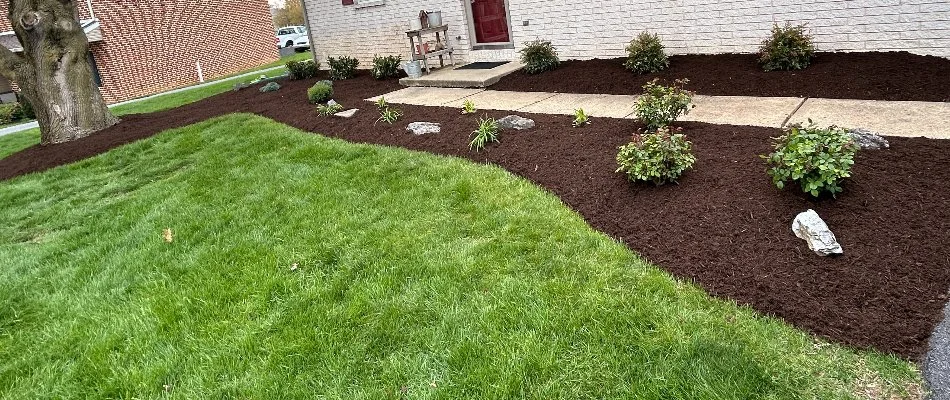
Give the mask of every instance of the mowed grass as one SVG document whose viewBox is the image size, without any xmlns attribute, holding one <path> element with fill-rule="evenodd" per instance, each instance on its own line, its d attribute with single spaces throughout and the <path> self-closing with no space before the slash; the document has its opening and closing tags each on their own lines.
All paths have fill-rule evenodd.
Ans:
<svg viewBox="0 0 950 400">
<path fill-rule="evenodd" d="M 249 82 L 255 80 L 254 76 L 243 78 L 239 80 L 232 79 L 228 76 L 219 78 L 220 82 L 203 87 L 180 92 L 165 94 L 135 102 L 118 106 L 112 108 L 112 112 L 118 116 L 133 114 L 149 113 L 173 108 L 192 103 L 233 89 L 234 84 L 238 82 Z M 36 144 L 40 143 L 40 133 L 38 129 L 32 129 L 0 136 L 0 158 L 2 158 Z M 283 65 L 289 61 L 298 61 L 310 59 L 312 55 L 310 51 L 291 55 L 269 64 L 264 65 L 254 69 L 232 75 L 233 76 Z M 273 71 L 264 72 L 260 73 L 269 77 L 279 76 L 286 73 L 286 68 Z"/>
<path fill-rule="evenodd" d="M 309 134 L 257 116 L 236 114 L 173 130 L 78 163 L 0 183 L 0 399 L 120 398 L 171 399 L 794 399 L 913 398 L 919 395 L 919 374 L 912 364 L 891 356 L 829 344 L 748 309 L 714 298 L 644 262 L 622 245 L 597 232 L 553 196 L 500 168 L 398 149 L 356 144 Z M 165 227 L 173 230 L 173 242 L 162 240 Z"/>
</svg>

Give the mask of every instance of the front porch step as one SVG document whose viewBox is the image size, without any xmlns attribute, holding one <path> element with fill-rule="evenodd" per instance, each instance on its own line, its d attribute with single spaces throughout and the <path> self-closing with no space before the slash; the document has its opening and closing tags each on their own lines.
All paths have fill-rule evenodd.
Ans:
<svg viewBox="0 0 950 400">
<path fill-rule="evenodd" d="M 474 69 L 460 70 L 453 66 L 447 66 L 434 71 L 419 78 L 403 78 L 399 81 L 403 86 L 418 87 L 472 88 L 484 88 L 496 83 L 503 77 L 519 70 L 525 65 L 517 61 L 513 61 L 506 64 L 490 69 Z"/>
</svg>

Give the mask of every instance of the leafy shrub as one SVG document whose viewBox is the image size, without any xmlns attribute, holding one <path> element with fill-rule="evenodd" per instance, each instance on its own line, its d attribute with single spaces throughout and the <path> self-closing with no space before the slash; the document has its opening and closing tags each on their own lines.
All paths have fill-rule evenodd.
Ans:
<svg viewBox="0 0 950 400">
<path fill-rule="evenodd" d="M 473 138 L 470 144 L 470 148 L 478 151 L 482 149 L 490 142 L 498 142 L 498 137 L 499 127 L 497 122 L 494 118 L 487 118 L 480 119 L 478 128 L 472 133 Z"/>
<path fill-rule="evenodd" d="M 560 62 L 558 58 L 556 50 L 550 41 L 535 40 L 526 44 L 524 48 L 520 50 L 521 60 L 525 65 L 524 69 L 528 74 L 535 74 L 556 69 Z"/>
<path fill-rule="evenodd" d="M 357 68 L 359 64 L 358 60 L 354 58 L 346 56 L 342 56 L 338 58 L 328 57 L 327 60 L 330 70 L 330 78 L 334 80 L 343 80 L 355 77 Z"/>
<path fill-rule="evenodd" d="M 839 184 L 842 179 L 850 177 L 855 155 L 859 149 L 846 129 L 832 126 L 822 130 L 809 120 L 809 126 L 793 125 L 787 128 L 784 135 L 776 139 L 775 151 L 767 156 L 762 156 L 770 167 L 768 173 L 772 178 L 775 185 L 780 189 L 784 188 L 786 181 L 794 181 L 799 183 L 803 191 L 817 197 L 823 192 L 828 192 L 834 195 L 843 191 Z"/>
<path fill-rule="evenodd" d="M 289 61 L 285 64 L 288 71 L 289 79 L 293 80 L 310 79 L 316 77 L 318 73 L 320 65 L 319 63 L 312 60 L 306 60 L 302 61 Z"/>
<path fill-rule="evenodd" d="M 31 120 L 36 118 L 32 105 L 26 98 L 21 96 L 17 96 L 18 98 L 17 100 L 21 107 L 21 112 L 22 118 L 27 120 Z"/>
<path fill-rule="evenodd" d="M 19 103 L 8 103 L 4 104 L 0 104 L 0 125 L 7 124 L 17 121 L 22 118 L 22 109 Z"/>
<path fill-rule="evenodd" d="M 332 85 L 322 81 L 317 83 L 308 89 L 308 98 L 311 104 L 315 104 L 325 102 L 331 99 L 334 93 Z"/>
<path fill-rule="evenodd" d="M 574 128 L 586 125 L 590 123 L 589 116 L 582 108 L 579 108 L 574 111 L 574 119 L 573 124 Z"/>
<path fill-rule="evenodd" d="M 810 63 L 815 51 L 811 36 L 805 32 L 805 25 L 792 26 L 789 22 L 783 27 L 779 27 L 776 23 L 773 27 L 771 37 L 764 41 L 759 51 L 759 61 L 765 71 L 782 70 L 800 70 L 806 68 Z"/>
<path fill-rule="evenodd" d="M 476 113 L 477 111 L 476 105 L 470 100 L 466 100 L 463 102 L 463 106 L 461 112 L 462 114 L 467 115 Z"/>
<path fill-rule="evenodd" d="M 692 145 L 682 133 L 671 134 L 669 127 L 662 127 L 655 133 L 650 134 L 634 135 L 632 143 L 619 147 L 617 158 L 619 167 L 616 172 L 624 172 L 631 181 L 647 181 L 652 182 L 656 185 L 661 185 L 675 180 L 694 164 L 696 160 L 691 150 Z"/>
<path fill-rule="evenodd" d="M 400 70 L 401 56 L 388 56 L 384 57 L 378 56 L 374 56 L 371 74 L 375 79 L 380 80 L 388 78 L 395 78 L 400 76 L 401 74 Z"/>
<path fill-rule="evenodd" d="M 638 119 L 646 125 L 648 131 L 652 132 L 669 125 L 674 122 L 681 116 L 687 114 L 692 106 L 691 102 L 693 94 L 682 87 L 689 82 L 685 79 L 677 81 L 671 86 L 665 86 L 658 84 L 658 80 L 654 79 L 643 87 L 644 93 L 636 102 L 635 108 Z"/>
<path fill-rule="evenodd" d="M 278 91 L 281 87 L 277 82 L 270 82 L 265 85 L 264 85 L 259 89 L 261 93 Z"/>
<path fill-rule="evenodd" d="M 661 71 L 669 66 L 669 61 L 664 51 L 664 48 L 657 34 L 652 35 L 646 32 L 641 32 L 626 48 L 628 55 L 624 65 L 629 70 L 639 74 L 652 73 Z"/>
<path fill-rule="evenodd" d="M 377 107 L 380 111 L 389 107 L 389 103 L 387 101 L 384 96 L 380 96 L 380 97 L 375 103 Z"/>
<path fill-rule="evenodd" d="M 320 105 L 317 108 L 317 113 L 322 116 L 329 116 L 343 111 L 343 106 L 337 103 L 332 104 Z"/>
</svg>

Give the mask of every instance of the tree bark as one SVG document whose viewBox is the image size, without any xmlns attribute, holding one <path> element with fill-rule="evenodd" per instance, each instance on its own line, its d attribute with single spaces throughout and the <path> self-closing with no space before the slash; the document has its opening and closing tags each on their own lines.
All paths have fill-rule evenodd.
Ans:
<svg viewBox="0 0 950 400">
<path fill-rule="evenodd" d="M 46 145 L 66 142 L 81 138 L 118 123 L 118 119 L 111 114 L 94 81 L 87 55 L 89 51 L 88 41 L 78 21 L 75 3 L 70 0 L 9 0 L 9 18 L 23 49 L 22 55 L 15 54 L 0 45 L 0 74 L 19 85 L 22 94 L 33 106 L 41 132 L 41 144 Z"/>
</svg>

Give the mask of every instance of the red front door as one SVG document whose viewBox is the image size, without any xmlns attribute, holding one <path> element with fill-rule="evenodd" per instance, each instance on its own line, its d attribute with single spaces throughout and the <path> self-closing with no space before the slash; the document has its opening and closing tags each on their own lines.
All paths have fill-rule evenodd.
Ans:
<svg viewBox="0 0 950 400">
<path fill-rule="evenodd" d="M 510 42 L 509 30 L 505 5 L 505 0 L 471 0 L 474 29 L 477 43 L 503 43 Z"/>
</svg>

